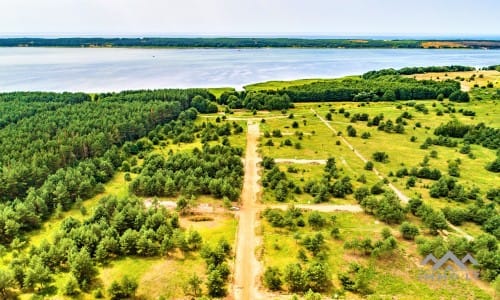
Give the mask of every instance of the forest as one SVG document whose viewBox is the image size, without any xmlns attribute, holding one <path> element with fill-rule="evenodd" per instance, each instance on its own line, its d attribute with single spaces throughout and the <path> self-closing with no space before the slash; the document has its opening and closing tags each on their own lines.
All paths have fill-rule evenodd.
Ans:
<svg viewBox="0 0 500 300">
<path fill-rule="evenodd" d="M 438 43 L 447 41 L 408 40 L 402 39 L 388 40 L 366 39 L 333 39 L 323 38 L 319 39 L 299 38 L 172 38 L 142 37 L 140 38 L 6 38 L 0 39 L 0 47 L 135 47 L 182 48 L 263 48 L 271 47 L 290 48 L 424 48 L 426 42 Z M 487 41 L 461 40 L 454 40 L 455 47 L 464 48 L 490 48 L 494 49 L 500 47 L 500 41 L 494 40 Z M 445 42 L 439 47 L 448 47 Z"/>
<path fill-rule="evenodd" d="M 157 91 L 139 91 L 96 95 L 94 99 L 85 94 L 25 93 L 1 94 L 0 101 L 9 109 L 1 118 L 13 121 L 0 129 L 0 244 L 8 245 L 17 238 L 22 237 L 22 233 L 36 228 L 53 213 L 70 209 L 75 202 L 89 198 L 102 190 L 102 184 L 108 181 L 126 158 L 145 147 L 140 139 L 158 126 L 176 120 L 191 120 L 196 118 L 197 110 L 190 107 L 192 99 L 212 96 L 205 90 L 159 90 Z"/>
</svg>

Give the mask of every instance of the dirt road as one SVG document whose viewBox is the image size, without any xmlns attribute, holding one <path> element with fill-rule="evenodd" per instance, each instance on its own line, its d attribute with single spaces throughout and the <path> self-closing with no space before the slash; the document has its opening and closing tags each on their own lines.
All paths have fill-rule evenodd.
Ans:
<svg viewBox="0 0 500 300">
<path fill-rule="evenodd" d="M 248 123 L 247 144 L 245 158 L 245 169 L 244 182 L 241 197 L 241 207 L 238 213 L 239 217 L 239 222 L 236 247 L 235 270 L 233 292 L 234 298 L 245 300 L 262 299 L 262 296 L 258 293 L 257 277 L 260 271 L 260 264 L 255 255 L 255 251 L 259 241 L 255 233 L 257 222 L 257 214 L 260 209 L 257 198 L 259 195 L 260 190 L 258 169 L 259 157 L 257 151 L 257 147 L 259 135 L 259 123 L 250 121 Z"/>
</svg>

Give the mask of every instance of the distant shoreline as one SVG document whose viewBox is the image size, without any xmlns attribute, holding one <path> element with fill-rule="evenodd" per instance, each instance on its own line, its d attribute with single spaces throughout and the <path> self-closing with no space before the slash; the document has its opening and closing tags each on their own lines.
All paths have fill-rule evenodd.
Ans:
<svg viewBox="0 0 500 300">
<path fill-rule="evenodd" d="M 200 38 L 158 38 L 154 37 L 136 38 L 98 38 L 82 37 L 60 38 L 35 38 L 26 37 L 22 38 L 0 38 L 0 47 L 49 47 L 72 48 L 179 48 L 189 49 L 194 48 L 240 49 L 249 48 L 291 48 L 348 49 L 500 49 L 500 40 L 471 40 L 451 39 L 447 40 L 425 39 L 396 39 L 388 40 L 355 38 L 357 39 L 299 38 L 264 38 L 260 37 L 252 38 L 210 38 L 206 37 Z"/>
</svg>

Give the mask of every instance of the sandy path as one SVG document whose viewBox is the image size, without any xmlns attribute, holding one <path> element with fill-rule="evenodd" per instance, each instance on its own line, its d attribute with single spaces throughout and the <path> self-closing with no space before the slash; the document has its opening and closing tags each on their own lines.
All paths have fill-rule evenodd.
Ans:
<svg viewBox="0 0 500 300">
<path fill-rule="evenodd" d="M 297 208 L 310 210 L 322 212 L 332 212 L 341 211 L 350 212 L 354 213 L 363 212 L 363 209 L 358 205 L 344 205 L 324 204 L 293 204 Z M 273 204 L 266 207 L 285 210 L 289 208 L 289 204 Z"/>
<path fill-rule="evenodd" d="M 368 160 L 358 151 L 342 136 L 338 136 L 338 138 L 352 150 L 357 157 L 361 160 L 366 163 Z M 398 197 L 402 202 L 407 203 L 409 200 L 409 198 L 391 183 L 387 185 L 395 192 Z M 337 131 L 324 119 L 318 114 L 316 112 L 314 109 L 311 109 L 312 112 L 330 129 L 333 133 L 337 135 Z M 372 169 L 372 170 L 380 180 L 384 179 L 384 176 L 375 168 Z"/>
<path fill-rule="evenodd" d="M 257 223 L 257 214 L 260 208 L 256 201 L 260 191 L 258 168 L 259 158 L 257 152 L 257 147 L 259 135 L 259 124 L 249 121 L 248 123 L 247 144 L 245 158 L 245 169 L 244 182 L 241 197 L 241 207 L 238 213 L 239 217 L 239 223 L 236 246 L 235 270 L 233 291 L 235 299 L 249 300 L 262 298 L 258 291 L 257 278 L 260 271 L 260 264 L 256 257 L 255 252 L 259 242 L 255 232 Z"/>
<path fill-rule="evenodd" d="M 325 165 L 327 161 L 325 160 L 319 160 L 301 159 L 288 159 L 278 158 L 274 160 L 277 163 L 286 163 L 305 164 L 316 164 Z"/>
<path fill-rule="evenodd" d="M 401 201 L 406 204 L 409 200 L 409 197 L 407 196 L 400 190 L 391 183 L 387 184 L 396 194 Z M 360 153 L 342 136 L 338 136 L 340 140 L 348 146 L 355 154 L 359 158 L 366 163 L 368 160 Z M 473 240 L 473 237 L 468 234 L 464 231 L 448 222 L 448 226 L 464 237 L 468 240 Z M 337 135 L 337 131 L 324 119 L 313 109 L 310 110 L 332 131 Z M 373 168 L 373 172 L 377 175 L 378 178 L 382 179 L 385 177 L 375 168 Z"/>
</svg>

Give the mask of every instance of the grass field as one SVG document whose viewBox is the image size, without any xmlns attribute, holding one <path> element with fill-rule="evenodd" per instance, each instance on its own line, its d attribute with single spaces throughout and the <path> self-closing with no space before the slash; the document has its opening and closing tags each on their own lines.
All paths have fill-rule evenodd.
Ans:
<svg viewBox="0 0 500 300">
<path fill-rule="evenodd" d="M 470 103 L 451 103 L 446 100 L 442 102 L 431 100 L 414 102 L 424 105 L 429 113 L 424 113 L 407 104 L 411 102 L 379 102 L 366 104 L 351 102 L 329 103 L 298 103 L 284 115 L 293 114 L 294 118 L 267 118 L 261 125 L 260 151 L 262 156 L 285 159 L 302 159 L 323 160 L 333 156 L 342 176 L 349 176 L 355 188 L 363 185 L 355 180 L 362 174 L 366 176 L 368 188 L 380 180 L 371 172 L 364 169 L 364 163 L 343 143 L 337 145 L 338 138 L 313 112 L 324 118 L 329 111 L 333 118 L 328 123 L 337 131 L 360 153 L 369 160 L 373 161 L 372 154 L 377 151 L 386 152 L 389 156 L 388 163 L 373 162 L 380 173 L 408 196 L 421 195 L 424 201 L 436 209 L 447 207 L 465 207 L 474 202 L 459 203 L 444 199 L 430 198 L 428 187 L 435 181 L 419 178 L 415 187 L 406 188 L 407 176 L 403 178 L 388 175 L 394 174 L 401 168 L 419 167 L 427 155 L 429 167 L 440 169 L 443 175 L 448 175 L 448 161 L 460 160 L 460 175 L 457 182 L 468 188 L 479 187 L 483 196 L 487 190 L 498 185 L 500 174 L 487 171 L 485 165 L 496 158 L 496 151 L 477 145 L 471 145 L 473 157 L 460 153 L 461 143 L 455 148 L 434 145 L 426 149 L 420 149 L 420 145 L 429 137 L 436 138 L 433 132 L 437 126 L 455 119 L 466 124 L 477 124 L 481 122 L 493 128 L 500 128 L 500 111 L 496 100 L 473 100 L 479 91 L 484 95 L 496 92 L 491 88 L 473 88 L 473 99 Z M 395 255 L 385 259 L 369 259 L 343 249 L 343 241 L 328 238 L 329 264 L 333 271 L 334 290 L 341 286 L 335 274 L 347 270 L 349 263 L 354 261 L 373 266 L 375 271 L 372 281 L 375 292 L 369 299 L 463 299 L 492 299 L 495 291 L 484 282 L 478 281 L 473 283 L 464 280 L 441 282 L 422 281 L 416 278 L 421 270 L 419 263 L 422 258 L 416 251 L 416 245 L 401 238 L 397 226 L 391 226 L 392 231 L 398 240 L 399 247 Z M 309 228 L 298 228 L 297 233 L 284 229 L 273 228 L 267 221 L 263 221 L 261 229 L 264 242 L 261 253 L 264 266 L 277 266 L 283 269 L 286 264 L 296 262 L 300 247 L 296 235 L 305 235 L 317 232 Z M 344 241 L 356 237 L 370 237 L 375 240 L 386 225 L 363 213 L 337 212 L 336 216 L 341 229 L 341 237 Z M 384 121 L 391 120 L 396 124 L 395 120 L 405 111 L 412 115 L 412 119 L 406 119 L 405 132 L 401 134 L 381 132 L 376 126 L 368 127 L 366 121 L 350 122 L 354 114 L 368 113 L 370 118 L 383 113 Z M 278 163 L 280 170 L 285 172 L 288 179 L 301 186 L 310 179 L 320 179 L 325 165 L 290 163 Z M 459 227 L 475 238 L 485 232 L 476 224 L 466 222 Z M 313 197 L 307 194 L 292 195 L 289 202 L 302 203 L 312 202 Z M 408 214 L 408 220 L 420 227 L 421 233 L 426 237 L 429 233 L 420 219 Z M 276 203 L 274 193 L 266 187 L 262 196 L 265 203 Z M 343 199 L 332 198 L 330 202 L 336 204 L 356 203 L 351 195 Z M 347 136 L 347 126 L 355 127 L 357 133 L 355 137 Z M 472 110 L 477 114 L 473 117 L 461 115 L 460 110 Z M 356 299 L 360 296 L 347 292 L 345 299 Z M 279 129 L 283 137 L 273 137 L 272 132 Z M 360 137 L 365 131 L 371 134 L 367 140 Z M 456 113 L 445 113 L 452 105 Z M 349 117 L 339 113 L 340 109 L 350 113 Z M 284 297 L 285 293 L 272 294 L 277 298 Z M 288 138 L 293 146 L 283 145 Z M 289 167 L 297 169 L 296 173 L 288 172 Z M 431 151 L 437 151 L 437 157 L 431 157 Z M 487 81 L 493 79 L 484 75 L 482 79 Z M 296 142 L 301 144 L 300 150 L 295 148 Z M 325 230 L 324 235 L 329 237 L 329 232 Z M 417 141 L 410 141 L 413 135 Z M 301 140 L 297 132 L 302 132 Z M 266 131 L 271 137 L 265 137 Z M 291 126 L 295 120 L 298 124 Z M 456 236 L 460 233 L 449 233 Z M 269 140 L 275 145 L 269 145 Z"/>
<path fill-rule="evenodd" d="M 336 212 L 338 213 L 323 214 L 327 219 L 332 215 L 336 216 L 336 223 L 340 229 L 340 239 L 331 238 L 327 229 L 315 230 L 308 226 L 298 229 L 295 233 L 285 229 L 273 228 L 267 221 L 263 221 L 262 227 L 264 240 L 262 255 L 262 261 L 265 267 L 279 267 L 282 271 L 287 264 L 298 262 L 298 254 L 301 247 L 298 238 L 321 232 L 325 237 L 328 256 L 328 262 L 333 279 L 332 295 L 338 292 L 341 284 L 336 274 L 347 271 L 351 262 L 356 262 L 364 266 L 372 266 L 374 271 L 370 284 L 374 293 L 368 296 L 369 299 L 491 299 L 491 294 L 462 279 L 454 281 L 423 282 L 415 279 L 423 269 L 419 264 L 421 259 L 413 244 L 402 239 L 397 231 L 397 227 L 391 227 L 392 234 L 398 239 L 398 249 L 389 257 L 383 257 L 376 259 L 360 255 L 354 251 L 344 249 L 343 244 L 346 240 L 369 237 L 373 240 L 381 239 L 381 230 L 388 226 L 363 213 Z M 343 299 L 364 299 L 357 294 L 346 292 Z M 307 219 L 308 212 L 303 218 Z M 275 294 L 277 299 L 280 294 Z M 314 260 L 310 256 L 308 260 Z"/>
<path fill-rule="evenodd" d="M 493 83 L 495 87 L 500 87 L 500 72 L 493 70 L 479 70 L 475 71 L 454 72 L 442 73 L 427 73 L 421 74 L 409 75 L 406 77 L 413 77 L 419 80 L 428 79 L 437 80 L 456 79 L 460 79 L 462 85 L 467 87 L 470 89 L 474 88 L 476 84 L 478 88 L 479 87 L 486 87 L 489 82 Z"/>
<path fill-rule="evenodd" d="M 318 82 L 323 82 L 332 81 L 338 79 L 297 79 L 299 80 L 285 81 L 270 81 L 259 83 L 251 84 L 243 87 L 247 91 L 272 90 L 277 90 L 288 87 L 301 85 L 313 83 Z"/>
</svg>

